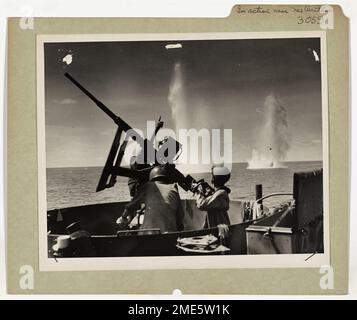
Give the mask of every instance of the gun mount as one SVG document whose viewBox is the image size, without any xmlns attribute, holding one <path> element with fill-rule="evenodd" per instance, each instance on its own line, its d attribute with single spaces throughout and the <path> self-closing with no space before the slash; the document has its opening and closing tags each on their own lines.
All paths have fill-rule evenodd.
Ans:
<svg viewBox="0 0 357 320">
<path fill-rule="evenodd" d="M 149 140 L 143 137 L 125 121 L 109 109 L 104 103 L 99 100 L 90 92 L 68 73 L 63 74 L 105 113 L 111 118 L 118 127 L 115 135 L 105 164 L 96 189 L 96 192 L 115 186 L 117 176 L 121 176 L 136 179 L 144 182 L 149 180 L 149 174 L 152 168 L 159 165 L 168 166 L 172 177 L 173 182 L 177 182 L 185 191 L 190 191 L 194 192 L 197 190 L 206 194 L 212 193 L 213 189 L 204 180 L 197 181 L 190 175 L 185 176 L 175 167 L 174 160 L 181 148 L 181 144 L 174 139 L 169 137 L 162 142 L 157 151 L 154 146 L 154 142 L 157 132 L 163 127 L 163 123 L 160 117 L 156 125 L 153 135 Z M 123 167 L 121 165 L 125 150 L 130 139 L 134 140 L 140 145 L 143 155 L 143 162 L 138 169 Z M 155 156 L 158 154 L 165 155 L 165 161 L 162 161 L 162 158 Z M 153 163 L 150 158 L 148 155 L 154 155 Z M 121 137 L 125 133 L 123 141 Z"/>
</svg>

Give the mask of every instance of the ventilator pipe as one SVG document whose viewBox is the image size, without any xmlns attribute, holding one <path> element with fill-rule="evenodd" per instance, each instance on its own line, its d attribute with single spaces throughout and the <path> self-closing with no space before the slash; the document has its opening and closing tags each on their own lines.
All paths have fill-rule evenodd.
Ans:
<svg viewBox="0 0 357 320">
<path fill-rule="evenodd" d="M 255 186 L 256 194 L 256 201 L 258 204 L 262 204 L 262 201 L 258 199 L 261 199 L 263 196 L 262 184 L 259 184 Z"/>
</svg>

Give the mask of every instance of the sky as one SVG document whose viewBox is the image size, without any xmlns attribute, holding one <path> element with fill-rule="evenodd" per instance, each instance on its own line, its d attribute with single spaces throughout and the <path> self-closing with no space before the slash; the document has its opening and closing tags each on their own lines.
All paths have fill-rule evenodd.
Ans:
<svg viewBox="0 0 357 320">
<path fill-rule="evenodd" d="M 78 167 L 103 166 L 112 142 L 117 127 L 112 120 L 106 115 L 63 75 L 67 71 L 114 112 L 135 128 L 145 130 L 147 120 L 155 120 L 161 116 L 167 128 L 177 129 L 168 98 L 176 64 L 180 62 L 187 114 L 190 127 L 197 129 L 204 128 L 232 129 L 233 147 L 233 162 L 244 162 L 249 159 L 257 139 L 257 133 L 262 127 L 261 109 L 267 96 L 273 93 L 286 109 L 289 135 L 289 146 L 285 161 L 322 160 L 321 65 L 316 56 L 320 57 L 320 41 L 316 38 L 296 39 L 201 40 L 187 41 L 98 42 L 64 43 L 45 43 L 45 96 L 46 152 L 47 167 Z M 182 49 L 166 50 L 165 44 L 180 42 Z M 69 53 L 73 59 L 69 65 L 62 59 Z"/>
</svg>

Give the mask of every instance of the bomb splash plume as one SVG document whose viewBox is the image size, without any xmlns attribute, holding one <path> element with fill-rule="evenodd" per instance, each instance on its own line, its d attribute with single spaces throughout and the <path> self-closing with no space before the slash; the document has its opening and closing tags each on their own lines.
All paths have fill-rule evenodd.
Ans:
<svg viewBox="0 0 357 320">
<path fill-rule="evenodd" d="M 285 159 L 290 146 L 290 137 L 289 133 L 286 108 L 282 105 L 275 95 L 273 93 L 266 97 L 261 111 L 262 115 L 262 125 L 258 133 L 255 147 L 252 151 L 252 156 L 250 160 L 248 160 L 248 169 L 273 168 L 279 168 L 283 167 L 282 162 Z"/>
<path fill-rule="evenodd" d="M 174 64 L 172 77 L 169 89 L 168 100 L 171 110 L 171 115 L 175 125 L 176 132 L 179 132 L 180 129 L 186 129 L 190 127 L 188 116 L 188 109 L 184 84 L 183 68 L 181 63 L 178 61 Z M 182 150 L 179 162 L 187 165 L 188 153 L 188 146 L 185 146 Z"/>
<path fill-rule="evenodd" d="M 177 131 L 181 128 L 189 128 L 189 125 L 187 115 L 188 113 L 185 92 L 183 74 L 183 70 L 182 66 L 180 62 L 176 62 L 174 66 L 173 75 L 170 86 L 169 91 L 168 99 L 171 109 L 172 117 L 175 123 L 176 129 Z"/>
</svg>

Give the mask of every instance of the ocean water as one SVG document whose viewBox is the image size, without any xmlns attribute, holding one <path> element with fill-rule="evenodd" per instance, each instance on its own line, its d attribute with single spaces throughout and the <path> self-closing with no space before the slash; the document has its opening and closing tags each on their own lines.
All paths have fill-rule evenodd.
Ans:
<svg viewBox="0 0 357 320">
<path fill-rule="evenodd" d="M 62 208 L 90 204 L 122 201 L 130 199 L 127 183 L 127 178 L 119 177 L 115 186 L 97 193 L 95 191 L 102 169 L 99 167 L 81 167 L 79 168 L 47 168 L 47 209 Z M 230 199 L 255 200 L 255 184 L 263 184 L 263 195 L 280 192 L 292 193 L 293 189 L 293 172 L 308 171 L 322 168 L 322 161 L 306 161 L 304 162 L 288 162 L 284 163 L 285 168 L 265 169 L 247 169 L 247 163 L 237 163 L 233 165 L 231 178 L 227 185 L 231 190 Z M 288 197 L 274 197 L 263 202 L 268 206 L 273 207 Z M 196 178 L 203 178 L 210 183 L 210 173 L 196 173 L 192 175 Z M 191 198 L 192 194 L 181 189 L 180 192 L 181 198 Z"/>
</svg>

